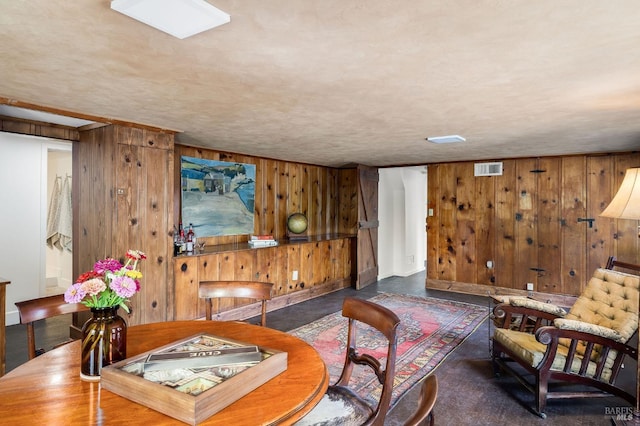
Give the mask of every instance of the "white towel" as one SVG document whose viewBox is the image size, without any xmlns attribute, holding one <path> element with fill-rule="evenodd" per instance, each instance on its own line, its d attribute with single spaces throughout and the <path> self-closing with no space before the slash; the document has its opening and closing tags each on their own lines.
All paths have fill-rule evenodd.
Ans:
<svg viewBox="0 0 640 426">
<path fill-rule="evenodd" d="M 60 177 L 56 177 L 49 207 L 47 222 L 47 236 L 46 241 L 48 246 L 52 248 L 57 247 L 58 249 L 72 251 L 72 210 L 71 187 L 71 178 L 67 176 L 61 189 L 60 186 Z"/>
<path fill-rule="evenodd" d="M 61 249 L 65 249 L 71 252 L 72 250 L 72 192 L 71 183 L 71 177 L 66 176 L 60 196 L 59 209 L 59 217 L 58 230 L 59 238 L 57 246 Z"/>
<path fill-rule="evenodd" d="M 46 243 L 52 249 L 59 239 L 57 230 L 59 219 L 59 211 L 58 206 L 61 193 L 61 188 L 60 183 L 62 178 L 58 175 L 55 179 L 48 209 L 47 220 L 47 226 Z"/>
</svg>

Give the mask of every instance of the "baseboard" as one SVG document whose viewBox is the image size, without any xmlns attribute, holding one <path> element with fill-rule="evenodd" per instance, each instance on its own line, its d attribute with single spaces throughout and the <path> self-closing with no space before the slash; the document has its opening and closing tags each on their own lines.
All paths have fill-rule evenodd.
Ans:
<svg viewBox="0 0 640 426">
<path fill-rule="evenodd" d="M 426 279 L 425 288 L 430 289 L 434 289 L 466 294 L 492 297 L 493 296 L 506 296 L 510 295 L 523 296 L 528 296 L 535 299 L 563 307 L 568 307 L 572 306 L 577 298 L 576 296 L 568 295 L 554 294 L 538 292 L 530 292 L 523 290 L 469 283 L 430 279 Z"/>
<path fill-rule="evenodd" d="M 405 272 L 401 274 L 398 274 L 398 276 L 403 277 L 408 277 L 417 273 L 424 271 L 426 269 L 423 267 L 419 268 L 417 268 L 408 272 Z"/>
</svg>

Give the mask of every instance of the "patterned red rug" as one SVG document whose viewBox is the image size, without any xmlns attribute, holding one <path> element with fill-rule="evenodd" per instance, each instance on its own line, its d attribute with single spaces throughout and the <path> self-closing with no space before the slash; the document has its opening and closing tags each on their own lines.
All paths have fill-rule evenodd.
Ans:
<svg viewBox="0 0 640 426">
<path fill-rule="evenodd" d="M 400 397 L 422 378 L 434 369 L 488 317 L 488 308 L 465 303 L 433 298 L 424 298 L 398 294 L 382 293 L 368 300 L 384 306 L 396 313 L 401 320 L 398 341 L 395 382 L 391 406 L 393 407 Z M 288 332 L 306 341 L 316 348 L 327 365 L 331 376 L 331 384 L 337 380 L 343 367 L 347 334 L 347 321 L 339 311 Z M 358 345 L 361 353 L 371 353 L 379 359 L 386 354 L 386 340 L 378 331 L 364 325 L 358 332 Z M 352 382 L 358 393 L 366 398 L 378 398 L 381 388 L 374 375 L 360 366 L 355 367 Z"/>
</svg>

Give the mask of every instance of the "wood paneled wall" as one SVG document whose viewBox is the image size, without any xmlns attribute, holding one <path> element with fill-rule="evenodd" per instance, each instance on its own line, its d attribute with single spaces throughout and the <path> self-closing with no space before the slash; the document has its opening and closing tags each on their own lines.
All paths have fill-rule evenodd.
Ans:
<svg viewBox="0 0 640 426">
<path fill-rule="evenodd" d="M 182 256 L 175 259 L 175 312 L 174 319 L 179 320 L 202 318 L 205 314 L 205 305 L 198 295 L 198 282 L 204 280 L 254 280 L 274 283 L 273 300 L 268 303 L 269 310 L 276 309 L 333 291 L 348 287 L 353 281 L 352 263 L 354 258 L 352 237 L 330 239 L 317 239 L 306 242 L 297 242 L 285 243 L 275 247 L 236 250 L 190 256 Z M 247 305 L 255 301 L 225 299 L 214 303 L 214 312 L 219 313 Z M 259 306 L 253 306 L 254 312 L 241 311 L 239 316 L 226 318 L 246 318 L 258 314 Z M 293 280 L 292 271 L 299 271 L 298 278 Z"/>
<path fill-rule="evenodd" d="M 174 175 L 176 182 L 180 182 L 180 161 L 183 156 L 230 162 L 236 162 L 256 165 L 256 180 L 254 234 L 271 234 L 277 239 L 286 237 L 286 220 L 289 215 L 298 212 L 304 213 L 309 219 L 308 235 L 353 234 L 357 233 L 357 192 L 356 188 L 357 173 L 356 169 L 339 169 L 275 160 L 198 148 L 176 145 Z M 206 246 L 245 242 L 249 235 L 221 236 L 205 238 Z M 176 185 L 174 195 L 176 201 L 174 215 L 177 224 L 181 215 L 181 199 L 180 186 Z"/>
<path fill-rule="evenodd" d="M 34 122 L 29 120 L 24 120 L 7 117 L 0 117 L 0 131 L 12 133 L 24 134 L 36 136 L 46 137 L 64 140 L 75 141 L 79 140 L 79 132 L 77 129 L 65 126 Z"/>
<path fill-rule="evenodd" d="M 75 143 L 73 149 L 73 169 L 74 247 L 73 254 L 74 276 L 91 269 L 96 260 L 111 257 L 123 260 L 127 249 L 138 249 L 144 251 L 148 257 L 140 266 L 143 277 L 140 292 L 131 299 L 131 311 L 126 321 L 130 325 L 168 320 L 173 302 L 172 281 L 173 272 L 172 257 L 173 195 L 173 134 L 119 126 L 108 126 L 81 132 L 80 141 Z"/>
<path fill-rule="evenodd" d="M 513 159 L 503 160 L 503 176 L 474 177 L 474 162 L 467 162 L 432 165 L 428 167 L 428 208 L 433 209 L 434 215 L 427 218 L 427 281 L 464 283 L 477 284 L 498 288 L 526 290 L 526 283 L 534 283 L 535 291 L 547 293 L 578 295 L 595 268 L 604 266 L 609 255 L 615 255 L 621 260 L 640 263 L 639 242 L 636 221 L 607 219 L 599 216 L 618 189 L 627 168 L 640 166 L 640 152 L 615 154 Z M 494 264 L 492 268 L 487 267 L 488 260 Z M 595 219 L 590 222 L 577 219 Z"/>
</svg>

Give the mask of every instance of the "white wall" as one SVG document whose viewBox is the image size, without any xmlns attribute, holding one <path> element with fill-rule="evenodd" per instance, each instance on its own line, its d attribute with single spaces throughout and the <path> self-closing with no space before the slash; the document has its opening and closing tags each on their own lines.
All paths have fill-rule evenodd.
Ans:
<svg viewBox="0 0 640 426">
<path fill-rule="evenodd" d="M 14 302 L 40 297 L 45 286 L 45 244 L 47 200 L 47 164 L 48 150 L 52 147 L 68 147 L 70 143 L 52 139 L 0 132 L 0 275 L 12 282 L 7 286 L 6 317 L 7 326 L 20 322 Z"/>
<path fill-rule="evenodd" d="M 389 168 L 379 169 L 378 208 L 378 218 L 380 223 L 378 231 L 378 263 L 379 269 L 378 280 L 391 276 L 408 276 L 425 269 L 426 251 L 426 228 L 425 230 L 427 178 L 425 166 L 419 167 Z"/>
</svg>

